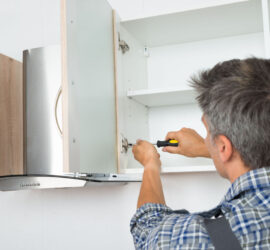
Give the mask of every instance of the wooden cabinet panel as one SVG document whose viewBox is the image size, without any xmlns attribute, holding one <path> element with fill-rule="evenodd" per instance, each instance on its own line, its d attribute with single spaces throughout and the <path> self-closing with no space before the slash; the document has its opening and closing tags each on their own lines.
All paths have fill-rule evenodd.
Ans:
<svg viewBox="0 0 270 250">
<path fill-rule="evenodd" d="M 0 54 L 0 175 L 12 175 L 23 174 L 23 91 L 22 68 L 22 63 Z"/>
</svg>

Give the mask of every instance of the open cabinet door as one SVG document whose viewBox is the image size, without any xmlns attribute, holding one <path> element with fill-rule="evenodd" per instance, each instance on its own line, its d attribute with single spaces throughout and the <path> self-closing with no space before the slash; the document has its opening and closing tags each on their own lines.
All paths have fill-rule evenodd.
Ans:
<svg viewBox="0 0 270 250">
<path fill-rule="evenodd" d="M 118 158 L 117 151 L 117 131 L 115 83 L 113 13 L 111 6 L 104 0 L 62 0 L 62 48 L 63 82 L 62 86 L 63 100 L 63 126 L 64 160 L 66 172 L 91 173 L 117 173 Z"/>
</svg>

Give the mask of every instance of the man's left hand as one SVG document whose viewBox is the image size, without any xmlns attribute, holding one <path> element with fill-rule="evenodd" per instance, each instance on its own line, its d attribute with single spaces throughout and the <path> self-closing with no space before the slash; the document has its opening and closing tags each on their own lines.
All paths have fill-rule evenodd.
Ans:
<svg viewBox="0 0 270 250">
<path fill-rule="evenodd" d="M 137 140 L 137 141 L 136 145 L 133 146 L 132 151 L 136 160 L 140 162 L 144 167 L 145 169 L 152 168 L 160 170 L 161 165 L 160 156 L 155 147 L 150 143 L 146 141 L 142 140 Z"/>
</svg>

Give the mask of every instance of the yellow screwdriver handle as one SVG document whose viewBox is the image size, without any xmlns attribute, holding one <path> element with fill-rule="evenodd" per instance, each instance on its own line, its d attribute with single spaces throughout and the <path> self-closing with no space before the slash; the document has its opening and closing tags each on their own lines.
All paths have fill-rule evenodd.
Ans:
<svg viewBox="0 0 270 250">
<path fill-rule="evenodd" d="M 158 148 L 161 147 L 165 147 L 169 146 L 178 147 L 178 143 L 179 144 L 177 140 L 175 140 L 171 139 L 173 140 L 161 141 L 157 141 L 157 144 L 156 144 Z"/>
</svg>

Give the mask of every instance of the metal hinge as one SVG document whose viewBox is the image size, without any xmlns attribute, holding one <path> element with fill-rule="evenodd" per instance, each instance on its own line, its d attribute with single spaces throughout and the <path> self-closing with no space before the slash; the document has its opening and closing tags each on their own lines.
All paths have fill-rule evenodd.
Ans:
<svg viewBox="0 0 270 250">
<path fill-rule="evenodd" d="M 122 54 L 125 54 L 128 50 L 129 52 L 130 48 L 128 44 L 123 40 L 121 40 L 119 31 L 118 33 L 118 37 L 119 47 L 118 49 L 122 51 Z"/>
<path fill-rule="evenodd" d="M 121 134 L 122 139 L 121 140 L 121 153 L 125 153 L 125 155 L 128 151 L 129 145 L 128 147 L 128 142 L 127 138 L 126 138 L 122 135 Z"/>
</svg>

